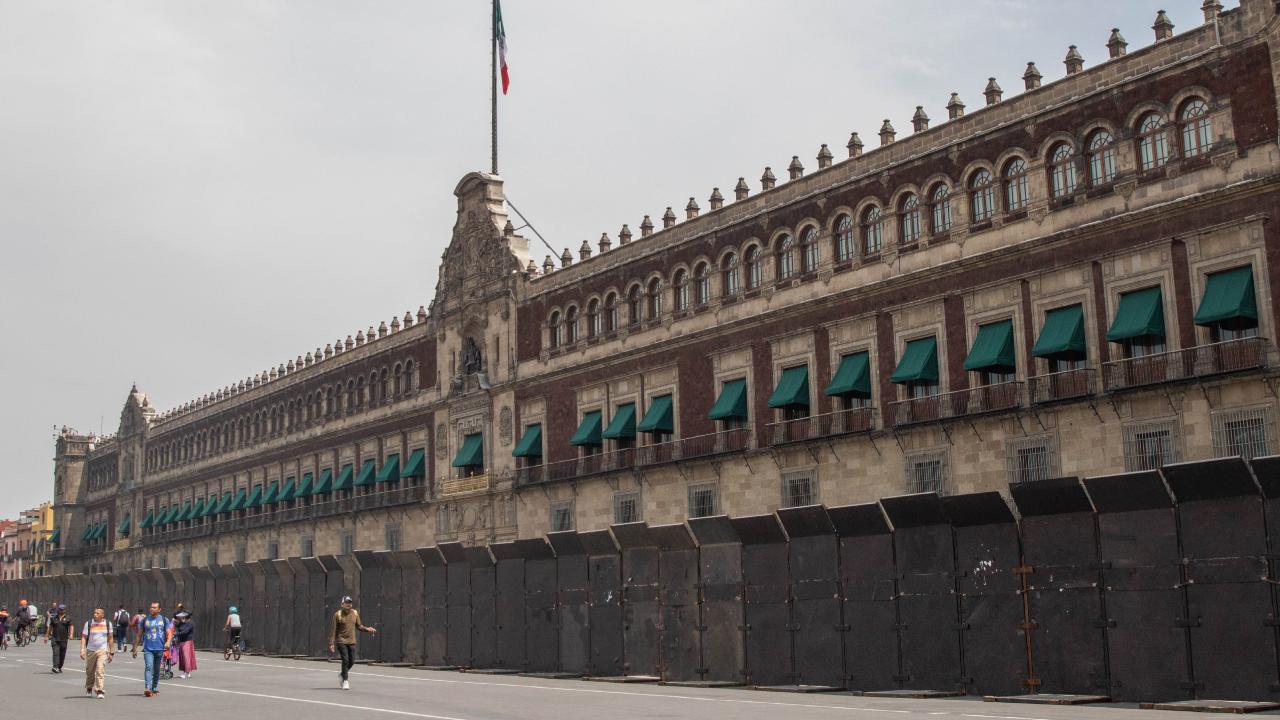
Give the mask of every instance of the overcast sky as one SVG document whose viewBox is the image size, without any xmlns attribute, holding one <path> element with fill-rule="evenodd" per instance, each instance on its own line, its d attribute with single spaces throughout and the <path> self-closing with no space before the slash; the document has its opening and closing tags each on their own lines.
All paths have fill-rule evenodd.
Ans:
<svg viewBox="0 0 1280 720">
<path fill-rule="evenodd" d="M 0 375 L 8 385 L 0 410 L 0 518 L 52 496 L 53 432 L 58 425 L 112 433 L 132 381 L 164 410 L 429 302 L 456 212 L 452 189 L 463 173 L 489 168 L 489 2 L 423 0 L 114 0 L 0 0 Z M 573 247 L 673 206 L 679 215 L 691 194 L 705 207 L 713 185 L 728 194 L 740 175 L 757 191 L 766 164 L 781 178 L 793 154 L 811 170 L 824 141 L 840 159 L 853 129 L 872 147 L 883 117 L 905 135 L 919 103 L 937 123 L 953 90 L 975 111 L 988 76 L 996 76 L 1009 97 L 1019 92 L 1025 62 L 1035 60 L 1047 81 L 1061 77 L 1067 45 L 1076 43 L 1090 66 L 1104 59 L 1110 27 L 1119 26 L 1133 49 L 1150 44 L 1155 11 L 1163 4 L 1180 32 L 1200 23 L 1199 0 L 920 0 L 874 1 L 647 0 L 639 2 L 504 0 L 512 87 L 501 103 L 501 169 L 509 196 L 557 249 Z"/>
</svg>

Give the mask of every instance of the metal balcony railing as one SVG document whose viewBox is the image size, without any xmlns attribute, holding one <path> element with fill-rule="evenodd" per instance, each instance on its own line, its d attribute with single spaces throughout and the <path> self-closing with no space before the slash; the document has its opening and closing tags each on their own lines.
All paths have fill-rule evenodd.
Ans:
<svg viewBox="0 0 1280 720">
<path fill-rule="evenodd" d="M 471 492 L 486 490 L 490 488 L 490 475 L 474 475 L 465 477 L 449 478 L 442 479 L 440 496 L 448 496 Z"/>
<path fill-rule="evenodd" d="M 1215 343 L 1139 357 L 1108 362 L 1102 365 L 1104 389 L 1109 392 L 1162 383 L 1265 368 L 1267 364 L 1267 340 L 1259 336 Z"/>
<path fill-rule="evenodd" d="M 1081 368 L 1032 377 L 1028 379 L 1029 396 L 1032 403 L 1045 403 L 1090 396 L 1097 391 L 1096 371 L 1092 368 Z"/>
<path fill-rule="evenodd" d="M 516 483 L 522 485 L 568 480 L 593 475 L 704 457 L 724 453 L 740 452 L 748 449 L 750 436 L 747 428 L 742 428 L 638 447 L 590 455 L 575 459 L 522 467 L 516 470 Z"/>
<path fill-rule="evenodd" d="M 1023 387 L 1021 382 L 1007 382 L 894 402 L 890 406 L 894 423 L 899 426 L 1010 410 L 1023 406 Z"/>
<path fill-rule="evenodd" d="M 790 443 L 854 433 L 869 432 L 874 428 L 874 407 L 868 406 L 767 424 L 767 438 L 770 445 L 781 445 Z"/>
</svg>

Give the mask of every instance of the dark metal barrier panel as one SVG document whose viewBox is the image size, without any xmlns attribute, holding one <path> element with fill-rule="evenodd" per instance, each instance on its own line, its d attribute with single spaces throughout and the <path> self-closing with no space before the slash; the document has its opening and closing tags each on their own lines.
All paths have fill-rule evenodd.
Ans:
<svg viewBox="0 0 1280 720">
<path fill-rule="evenodd" d="M 742 590 L 742 544 L 727 515 L 690 519 L 688 523 L 699 547 L 701 629 L 700 638 L 702 682 L 722 684 L 742 684 L 745 674 L 744 624 Z"/>
<path fill-rule="evenodd" d="M 616 542 L 608 529 L 580 533 L 580 538 L 588 556 L 590 589 L 589 608 L 590 648 L 588 666 L 588 673 L 593 676 L 608 677 L 621 675 L 624 671 L 623 662 L 622 595 L 621 559 Z"/>
<path fill-rule="evenodd" d="M 645 522 L 613 525 L 612 531 L 621 548 L 623 588 L 623 644 L 624 674 L 657 677 L 660 671 L 659 630 L 660 616 L 658 597 L 659 569 L 659 552 L 656 541 Z"/>
<path fill-rule="evenodd" d="M 279 637 L 281 629 L 281 580 L 275 569 L 274 560 L 259 560 L 254 563 L 260 570 L 261 576 L 255 578 L 255 587 L 261 582 L 261 593 L 260 597 L 263 606 L 260 612 L 262 623 L 259 634 L 260 642 L 259 650 L 265 654 L 273 655 L 282 653 Z"/>
<path fill-rule="evenodd" d="M 397 662 L 419 665 L 424 664 L 424 640 L 425 606 L 423 602 L 423 583 L 424 574 L 421 560 L 416 551 L 393 551 L 390 556 L 392 563 L 399 567 L 400 575 L 400 604 L 397 610 L 400 620 L 400 645 Z"/>
<path fill-rule="evenodd" d="M 700 680 L 700 674 L 698 583 L 698 559 L 696 546 L 687 527 L 681 523 L 650 527 L 650 532 L 659 549 L 659 610 L 660 614 L 659 637 L 661 677 L 664 682 L 686 682 Z"/>
<path fill-rule="evenodd" d="M 777 515 L 787 534 L 791 608 L 791 632 L 796 684 L 839 688 L 844 687 L 843 667 L 842 614 L 838 541 L 834 527 L 825 508 L 820 506 L 779 509 Z"/>
<path fill-rule="evenodd" d="M 1185 575 L 1193 676 L 1197 698 L 1273 700 L 1277 690 L 1275 626 L 1271 592 L 1267 577 L 1267 537 L 1262 496 L 1246 462 L 1238 457 L 1165 466 L 1162 470 L 1177 503 L 1178 528 Z"/>
<path fill-rule="evenodd" d="M 327 570 L 319 557 L 308 557 L 293 560 L 300 565 L 295 568 L 295 587 L 299 586 L 298 577 L 305 578 L 309 599 L 306 617 L 299 622 L 304 640 L 298 651 L 308 657 L 319 657 L 327 655 L 327 628 L 325 624 L 328 619 L 329 583 Z"/>
<path fill-rule="evenodd" d="M 954 530 L 963 653 L 963 665 L 969 690 L 978 694 L 1013 695 L 1025 692 L 1023 683 L 1028 671 L 1024 605 L 1020 591 L 1021 552 L 1015 518 L 1003 496 L 997 491 L 944 497 L 944 506 Z"/>
<path fill-rule="evenodd" d="M 188 584 L 197 614 L 195 640 L 196 648 L 212 648 L 216 646 L 215 632 L 220 632 L 226 617 L 226 606 L 219 607 L 214 593 L 212 572 L 206 567 L 195 567 L 187 569 L 191 576 Z"/>
<path fill-rule="evenodd" d="M 286 587 L 287 600 L 292 621 L 290 626 L 282 629 L 282 633 L 288 633 L 290 640 L 290 653 L 302 657 L 315 656 L 316 652 L 312 638 L 316 626 L 320 625 L 322 615 L 316 607 L 323 601 L 323 571 L 316 561 L 320 584 L 317 588 L 314 584 L 316 579 L 301 557 L 291 557 L 283 561 L 288 564 L 289 583 Z"/>
<path fill-rule="evenodd" d="M 398 663 L 402 661 L 403 605 L 404 607 L 402 572 L 391 551 L 379 551 L 374 553 L 381 565 L 382 578 L 379 601 L 379 620 L 377 638 L 379 645 L 376 660 L 385 663 Z"/>
<path fill-rule="evenodd" d="M 524 670 L 526 666 L 525 657 L 525 641 L 526 633 L 524 595 L 524 558 L 518 543 L 546 543 L 541 540 L 520 541 L 497 543 L 490 546 L 490 550 L 496 561 L 495 570 L 495 596 L 496 654 L 494 667 L 512 670 Z"/>
<path fill-rule="evenodd" d="M 544 541 L 539 554 L 525 555 L 525 596 L 527 636 L 526 641 L 527 669 L 531 672 L 555 672 L 559 666 L 559 640 L 557 622 L 557 598 L 556 559 L 550 545 Z"/>
<path fill-rule="evenodd" d="M 898 574 L 898 603 L 900 623 L 902 683 L 904 688 L 943 690 L 965 689 L 960 653 L 952 528 L 937 493 L 922 493 L 882 499 L 881 504 L 894 529 L 895 562 Z"/>
<path fill-rule="evenodd" d="M 1280 456 L 1267 456 L 1251 460 L 1250 464 L 1256 480 L 1260 485 L 1264 499 L 1264 516 L 1268 539 L 1267 581 L 1272 590 L 1273 615 L 1280 606 L 1280 590 L 1276 587 L 1280 572 L 1280 567 L 1276 567 L 1280 560 Z M 1280 643 L 1280 637 L 1276 637 L 1277 642 Z M 1273 628 L 1273 634 L 1279 628 Z M 1276 615 L 1279 623 L 1280 615 Z"/>
<path fill-rule="evenodd" d="M 421 548 L 416 551 L 424 567 L 423 581 L 424 617 L 424 664 L 433 667 L 443 667 L 448 665 L 449 650 L 448 646 L 449 632 L 447 571 L 444 557 L 436 547 Z"/>
<path fill-rule="evenodd" d="M 348 593 L 346 586 L 346 564 L 340 561 L 338 557 L 349 558 L 350 556 L 325 555 L 317 557 L 325 572 L 324 607 L 318 618 L 323 629 L 323 639 L 324 655 L 329 655 L 328 647 L 330 628 L 333 621 L 333 617 L 340 605 L 341 598 Z"/>
<path fill-rule="evenodd" d="M 382 556 L 372 551 L 358 550 L 353 554 L 360 568 L 359 581 L 359 591 L 355 598 L 355 606 L 358 610 L 362 624 L 378 627 L 381 632 L 381 617 L 382 589 L 385 560 Z M 359 653 L 362 658 L 378 661 L 382 659 L 381 653 L 382 639 L 380 632 L 376 634 L 362 634 L 358 639 Z"/>
<path fill-rule="evenodd" d="M 791 633 L 788 548 L 785 534 L 776 516 L 771 514 L 731 519 L 732 524 L 742 543 L 742 569 L 744 581 L 744 604 L 746 663 L 746 682 L 755 686 L 772 686 L 795 684 L 796 676 Z"/>
<path fill-rule="evenodd" d="M 548 533 L 547 537 L 556 555 L 557 581 L 557 612 L 559 647 L 559 664 L 556 671 L 568 673 L 586 674 L 588 670 L 590 641 L 588 619 L 589 587 L 589 563 L 585 549 L 576 531 Z"/>
<path fill-rule="evenodd" d="M 470 568 L 465 547 L 457 542 L 439 544 L 438 548 L 446 563 L 447 587 L 447 632 L 448 636 L 447 653 L 447 664 L 466 668 L 472 665 L 472 633 Z"/>
<path fill-rule="evenodd" d="M 877 691 L 899 687 L 899 648 L 893 543 L 890 527 L 878 502 L 832 508 L 827 511 L 840 540 L 840 573 L 844 611 L 845 630 L 843 634 L 845 686 L 856 690 Z"/>
<path fill-rule="evenodd" d="M 156 596 L 161 604 L 162 612 L 165 616 L 172 618 L 178 601 L 176 583 L 172 571 L 167 569 L 152 569 L 151 573 L 156 586 Z"/>
<path fill-rule="evenodd" d="M 301 618 L 307 617 L 306 599 L 294 597 L 294 580 L 292 567 L 288 559 L 278 559 L 271 562 L 274 579 L 275 589 L 274 598 L 276 606 L 275 613 L 277 628 L 274 645 L 276 653 L 284 655 L 294 655 L 302 652 L 296 648 L 295 635 L 295 627 Z"/>
<path fill-rule="evenodd" d="M 1032 675 L 1028 678 L 1029 688 L 1052 694 L 1108 694 L 1110 689 L 1106 660 L 1106 640 L 1098 538 L 1092 504 L 1078 479 L 1074 477 L 1010 484 L 1010 493 L 1021 517 L 1023 563 L 1029 569 L 1025 586 Z"/>
<path fill-rule="evenodd" d="M 1177 522 L 1171 498 L 1159 472 L 1147 471 L 1084 479 L 1085 487 L 1097 512 L 1107 614 L 1109 661 L 1113 699 L 1125 701 L 1167 701 L 1191 698 L 1187 651 L 1188 640 L 1186 602 L 1182 587 L 1181 557 L 1178 545 Z"/>
<path fill-rule="evenodd" d="M 245 629 L 242 635 L 251 654 L 264 654 L 272 651 L 268 639 L 274 632 L 274 608 L 266 584 L 266 569 L 260 561 L 242 563 L 237 563 L 238 568 L 242 566 L 241 585 L 242 592 L 248 591 L 252 616 L 255 620 L 252 626 Z M 252 589 L 246 588 L 246 584 Z"/>
<path fill-rule="evenodd" d="M 497 650 L 496 582 L 494 561 L 486 546 L 466 548 L 466 559 L 470 569 L 472 652 L 471 666 L 477 668 L 492 668 L 496 666 Z"/>
<path fill-rule="evenodd" d="M 226 615 L 231 607 L 235 606 L 239 610 L 238 583 L 238 577 L 233 566 L 227 565 L 217 565 L 207 568 L 211 574 L 212 593 L 217 607 L 221 609 L 221 620 L 215 620 L 215 626 L 210 647 L 217 649 L 225 648 L 227 639 L 223 630 Z M 134 610 L 131 604 L 130 611 Z"/>
<path fill-rule="evenodd" d="M 100 574 L 90 576 L 91 600 L 87 606 L 86 615 L 79 616 L 86 620 L 91 617 L 92 609 L 102 607 L 109 621 L 116 608 L 107 602 L 108 594 L 109 575 Z M 76 624 L 82 625 L 82 621 Z"/>
</svg>

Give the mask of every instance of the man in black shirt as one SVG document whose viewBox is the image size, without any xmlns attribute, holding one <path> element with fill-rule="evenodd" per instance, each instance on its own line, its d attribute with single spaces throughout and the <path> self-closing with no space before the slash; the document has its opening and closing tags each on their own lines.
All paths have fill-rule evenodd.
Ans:
<svg viewBox="0 0 1280 720">
<path fill-rule="evenodd" d="M 73 639 L 74 631 L 71 619 L 67 616 L 65 604 L 59 604 L 56 613 L 48 623 L 45 640 L 48 644 L 52 639 L 52 673 L 62 673 L 68 642 Z"/>
</svg>

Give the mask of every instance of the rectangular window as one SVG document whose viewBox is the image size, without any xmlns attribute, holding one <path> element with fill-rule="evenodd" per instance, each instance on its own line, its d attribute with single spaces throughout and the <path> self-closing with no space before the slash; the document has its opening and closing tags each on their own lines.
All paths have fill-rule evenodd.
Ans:
<svg viewBox="0 0 1280 720">
<path fill-rule="evenodd" d="M 240 544 L 235 547 L 235 561 L 242 563 L 247 561 L 247 548 L 244 544 Z"/>
<path fill-rule="evenodd" d="M 385 526 L 384 535 L 385 533 L 385 549 L 389 551 L 396 551 L 400 550 L 401 542 L 401 533 L 399 525 L 392 523 Z"/>
<path fill-rule="evenodd" d="M 781 486 L 782 491 L 781 506 L 787 508 L 809 506 L 817 503 L 817 483 L 812 471 L 791 473 L 784 473 L 782 477 Z"/>
<path fill-rule="evenodd" d="M 279 546 L 278 541 L 271 540 L 267 544 L 266 555 L 265 559 L 272 560 L 278 559 L 279 555 Z"/>
<path fill-rule="evenodd" d="M 574 529 L 574 509 L 572 501 L 559 501 L 551 503 L 550 510 L 550 531 L 555 532 L 566 531 L 570 531 Z"/>
<path fill-rule="evenodd" d="M 340 537 L 340 554 L 347 555 L 354 554 L 355 542 L 354 534 L 350 531 L 344 531 Z"/>
<path fill-rule="evenodd" d="M 1131 472 L 1158 469 L 1164 465 L 1178 461 L 1176 426 L 1173 420 L 1129 424 L 1124 429 L 1124 448 L 1125 470 Z"/>
<path fill-rule="evenodd" d="M 639 522 L 641 518 L 640 511 L 640 492 L 626 492 L 624 493 L 616 493 L 613 497 L 613 524 L 621 524 Z"/>
<path fill-rule="evenodd" d="M 692 518 L 709 517 L 719 514 L 718 488 L 715 482 L 692 484 L 688 487 L 688 516 Z"/>
<path fill-rule="evenodd" d="M 1057 464 L 1057 451 L 1052 435 L 1037 436 L 1013 439 L 1006 441 L 1006 458 L 1009 483 L 1031 482 L 1049 479 L 1058 475 Z"/>
<path fill-rule="evenodd" d="M 937 492 L 945 495 L 948 490 L 948 477 L 949 471 L 946 450 L 933 450 L 907 454 L 906 460 L 906 493 L 914 493 Z"/>
<path fill-rule="evenodd" d="M 1213 413 L 1213 444 L 1216 457 L 1239 457 L 1251 459 L 1272 454 L 1271 449 L 1271 429 L 1272 425 L 1270 409 L 1266 407 L 1234 409 Z"/>
<path fill-rule="evenodd" d="M 303 536 L 300 540 L 301 557 L 315 557 L 314 546 L 314 538 L 310 536 Z"/>
<path fill-rule="evenodd" d="M 209 548 L 206 552 L 206 567 L 218 566 L 218 554 L 216 548 Z"/>
<path fill-rule="evenodd" d="M 179 567 L 186 568 L 191 567 L 191 555 L 190 551 L 183 551 L 180 556 L 180 563 Z"/>
</svg>

